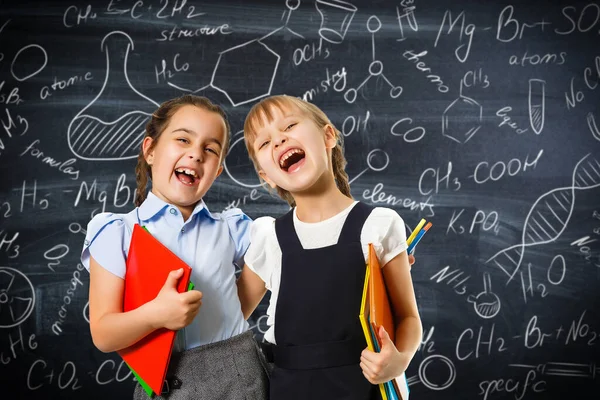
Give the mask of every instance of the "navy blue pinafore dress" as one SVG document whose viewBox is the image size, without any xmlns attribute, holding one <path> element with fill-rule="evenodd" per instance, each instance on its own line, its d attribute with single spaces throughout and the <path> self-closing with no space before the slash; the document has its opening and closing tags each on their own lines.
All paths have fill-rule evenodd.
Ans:
<svg viewBox="0 0 600 400">
<path fill-rule="evenodd" d="M 318 400 L 322 399 L 373 400 L 381 398 L 377 385 L 372 385 L 364 376 L 360 367 L 360 354 L 367 345 L 358 316 L 360 308 L 366 268 L 360 241 L 361 230 L 373 207 L 359 202 L 352 208 L 344 224 L 337 244 L 318 249 L 303 249 L 295 231 L 293 221 L 293 210 L 276 220 L 275 225 L 277 237 L 282 251 L 282 270 L 280 287 L 275 316 L 275 338 L 277 344 L 270 347 L 274 364 L 270 385 L 270 400 Z"/>
</svg>

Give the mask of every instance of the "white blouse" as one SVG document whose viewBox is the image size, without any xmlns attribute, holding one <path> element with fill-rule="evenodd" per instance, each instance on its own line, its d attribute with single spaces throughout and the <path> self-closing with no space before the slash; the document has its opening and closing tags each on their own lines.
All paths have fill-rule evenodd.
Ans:
<svg viewBox="0 0 600 400">
<path fill-rule="evenodd" d="M 263 280 L 267 289 L 271 291 L 270 302 L 267 311 L 267 323 L 269 327 L 264 336 L 265 340 L 275 344 L 274 330 L 275 312 L 280 284 L 282 252 L 278 242 L 275 230 L 275 218 L 266 216 L 256 219 L 251 226 L 250 233 L 250 245 L 245 255 L 245 264 Z M 407 249 L 406 238 L 406 230 L 404 222 L 397 212 L 389 208 L 377 207 L 370 213 L 363 226 L 360 237 L 365 263 L 368 257 L 368 248 L 369 242 L 373 244 L 382 267 L 399 254 Z M 312 249 L 330 246 L 337 243 L 346 218 L 351 210 L 357 202 L 353 204 L 335 216 L 317 223 L 308 223 L 300 221 L 297 216 L 295 207 L 293 213 L 293 219 L 295 230 L 303 249 Z"/>
</svg>

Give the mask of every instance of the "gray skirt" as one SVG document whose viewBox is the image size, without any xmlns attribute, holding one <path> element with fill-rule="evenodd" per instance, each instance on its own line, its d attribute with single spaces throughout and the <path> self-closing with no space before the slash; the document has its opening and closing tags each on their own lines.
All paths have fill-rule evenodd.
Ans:
<svg viewBox="0 0 600 400">
<path fill-rule="evenodd" d="M 252 330 L 222 341 L 201 346 L 178 353 L 173 353 L 171 358 L 162 396 L 154 396 L 153 399 L 186 400 L 190 399 L 207 400 L 256 400 L 267 399 L 269 391 L 267 363 L 255 339 Z M 150 399 L 138 383 L 135 388 L 133 400 L 145 400 Z"/>
</svg>

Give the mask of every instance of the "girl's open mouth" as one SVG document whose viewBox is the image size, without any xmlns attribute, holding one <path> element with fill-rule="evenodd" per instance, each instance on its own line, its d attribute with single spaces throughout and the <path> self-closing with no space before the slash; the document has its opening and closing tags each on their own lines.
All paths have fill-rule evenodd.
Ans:
<svg viewBox="0 0 600 400">
<path fill-rule="evenodd" d="M 188 186 L 192 186 L 196 184 L 199 180 L 199 178 L 197 172 L 193 170 L 185 168 L 176 168 L 175 170 L 175 174 L 178 180 L 182 183 Z"/>
<path fill-rule="evenodd" d="M 296 149 L 291 149 L 281 156 L 279 162 L 280 166 L 284 171 L 292 173 L 296 171 L 304 164 L 305 160 L 305 153 L 303 150 L 295 148 Z"/>
</svg>

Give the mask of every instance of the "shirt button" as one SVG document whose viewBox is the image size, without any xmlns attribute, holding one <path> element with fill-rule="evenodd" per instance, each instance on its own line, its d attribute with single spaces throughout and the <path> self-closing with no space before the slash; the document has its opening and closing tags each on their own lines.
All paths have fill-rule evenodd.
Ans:
<svg viewBox="0 0 600 400">
<path fill-rule="evenodd" d="M 185 229 L 186 228 L 182 228 L 181 231 L 181 233 L 184 233 Z"/>
<path fill-rule="evenodd" d="M 176 215 L 177 213 L 177 211 L 173 208 L 171 208 L 170 211 L 171 214 Z"/>
</svg>

